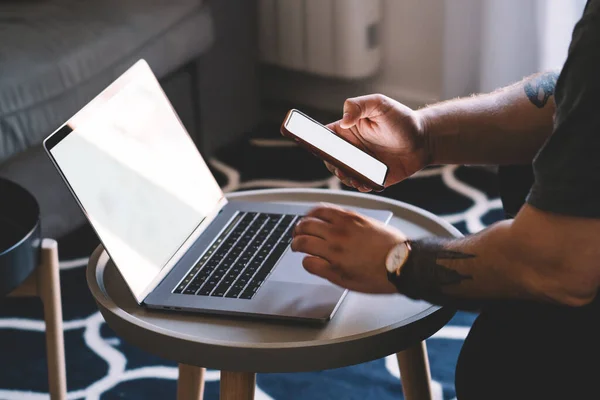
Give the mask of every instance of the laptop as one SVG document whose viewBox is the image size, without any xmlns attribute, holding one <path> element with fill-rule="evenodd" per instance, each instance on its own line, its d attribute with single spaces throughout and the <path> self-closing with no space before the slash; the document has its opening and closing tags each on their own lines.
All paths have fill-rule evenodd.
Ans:
<svg viewBox="0 0 600 400">
<path fill-rule="evenodd" d="M 330 320 L 346 294 L 345 290 L 305 271 L 302 266 L 303 254 L 291 251 L 292 229 L 314 204 L 228 201 L 191 138 L 179 119 L 148 64 L 141 59 L 44 141 L 44 147 L 139 305 L 149 308 L 253 317 L 322 322 Z M 387 223 L 393 214 L 385 210 L 355 209 L 363 214 Z"/>
</svg>

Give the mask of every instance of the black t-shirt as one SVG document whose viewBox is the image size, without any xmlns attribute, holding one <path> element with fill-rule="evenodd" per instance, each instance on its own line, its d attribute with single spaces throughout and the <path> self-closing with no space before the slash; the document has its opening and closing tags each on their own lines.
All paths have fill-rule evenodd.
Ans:
<svg viewBox="0 0 600 400">
<path fill-rule="evenodd" d="M 533 163 L 535 178 L 533 187 L 527 199 L 528 203 L 541 210 L 574 216 L 600 218 L 600 1 L 589 0 L 581 19 L 574 30 L 567 60 L 558 79 L 555 92 L 556 111 L 553 133 L 535 158 Z"/>
<path fill-rule="evenodd" d="M 516 301 L 485 307 L 476 320 L 462 348 L 456 371 L 456 388 L 458 400 L 511 399 L 600 399 L 600 383 L 596 381 L 600 374 L 600 295 L 591 304 L 580 308 Z M 501 168 L 500 181 L 501 195 L 507 214 L 515 214 L 524 201 L 537 208 L 549 212 L 589 218 L 600 218 L 600 0 L 589 0 L 582 18 L 575 27 L 567 60 L 558 79 L 555 92 L 556 112 L 553 133 L 534 160 L 533 166 Z"/>
</svg>

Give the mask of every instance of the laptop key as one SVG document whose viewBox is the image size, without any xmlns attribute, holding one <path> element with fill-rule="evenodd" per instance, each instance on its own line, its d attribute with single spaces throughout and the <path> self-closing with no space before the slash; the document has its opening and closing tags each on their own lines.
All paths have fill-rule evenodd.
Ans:
<svg viewBox="0 0 600 400">
<path fill-rule="evenodd" d="M 210 295 L 216 284 L 216 282 L 213 283 L 213 285 L 208 284 L 211 282 L 207 282 L 197 293 L 197 295 L 203 295 L 207 296 Z"/>
<path fill-rule="evenodd" d="M 281 243 L 272 251 L 269 257 L 261 267 L 259 271 L 257 272 L 256 277 L 263 279 L 267 276 L 274 267 L 289 245 Z"/>
<path fill-rule="evenodd" d="M 183 293 L 185 294 L 194 295 L 199 288 L 199 286 L 193 286 L 191 285 L 187 287 Z"/>
<path fill-rule="evenodd" d="M 255 279 L 248 285 L 248 286 L 240 296 L 240 298 L 245 299 L 251 299 L 256 293 L 263 282 L 263 280 Z"/>
<path fill-rule="evenodd" d="M 184 293 L 183 292 L 186 286 L 185 284 L 182 284 L 178 286 L 173 292 L 173 293 L 178 294 Z"/>
<path fill-rule="evenodd" d="M 282 238 L 281 243 L 289 244 L 292 242 L 293 238 L 293 237 L 292 233 L 294 228 L 292 225 L 286 232 Z"/>
<path fill-rule="evenodd" d="M 251 290 L 254 292 L 256 292 L 260 286 L 261 286 L 264 281 L 262 278 L 257 278 L 255 277 L 249 284 L 247 289 Z"/>
<path fill-rule="evenodd" d="M 286 225 L 286 226 L 290 224 L 296 217 L 295 215 L 287 215 L 283 218 L 282 223 L 282 225 Z"/>
<path fill-rule="evenodd" d="M 205 283 L 208 278 L 209 274 L 203 274 L 205 273 L 201 274 L 197 277 L 196 277 L 192 283 L 192 285 L 196 285 L 199 287 L 203 284 Z"/>
<path fill-rule="evenodd" d="M 237 283 L 226 293 L 225 297 L 232 298 L 237 298 L 243 289 L 244 289 L 245 285 L 238 283 Z"/>
</svg>

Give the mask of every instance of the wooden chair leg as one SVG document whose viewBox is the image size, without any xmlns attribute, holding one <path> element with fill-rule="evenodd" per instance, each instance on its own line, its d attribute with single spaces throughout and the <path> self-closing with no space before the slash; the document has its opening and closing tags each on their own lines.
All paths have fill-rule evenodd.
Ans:
<svg viewBox="0 0 600 400">
<path fill-rule="evenodd" d="M 220 380 L 220 400 L 253 400 L 255 391 L 256 379 L 256 374 L 249 372 L 237 372 L 221 371 Z"/>
<path fill-rule="evenodd" d="M 397 353 L 397 357 L 399 365 L 401 380 L 405 400 L 432 400 L 431 377 L 425 340 L 420 343 L 401 352 Z"/>
<path fill-rule="evenodd" d="M 58 252 L 57 241 L 50 239 L 43 239 L 40 264 L 36 270 L 37 280 L 37 290 L 43 304 L 46 329 L 46 339 L 48 374 L 50 396 L 52 400 L 66 400 L 66 374 L 61 296 Z"/>
<path fill-rule="evenodd" d="M 179 364 L 179 374 L 177 386 L 177 400 L 202 400 L 204 391 L 204 382 L 205 368 L 202 368 L 183 364 Z"/>
</svg>

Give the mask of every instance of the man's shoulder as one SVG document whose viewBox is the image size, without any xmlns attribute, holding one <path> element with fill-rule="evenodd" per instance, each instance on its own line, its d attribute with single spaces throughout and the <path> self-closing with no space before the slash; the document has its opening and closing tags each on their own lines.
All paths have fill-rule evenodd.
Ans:
<svg viewBox="0 0 600 400">
<path fill-rule="evenodd" d="M 600 12 L 600 0 L 588 0 L 585 7 L 584 12 L 585 15 L 587 13 Z"/>
<path fill-rule="evenodd" d="M 600 0 L 588 0 L 584 9 L 582 17 L 579 23 L 591 22 L 600 23 L 600 21 L 596 20 L 594 21 L 595 16 L 597 18 L 600 14 Z"/>
</svg>

